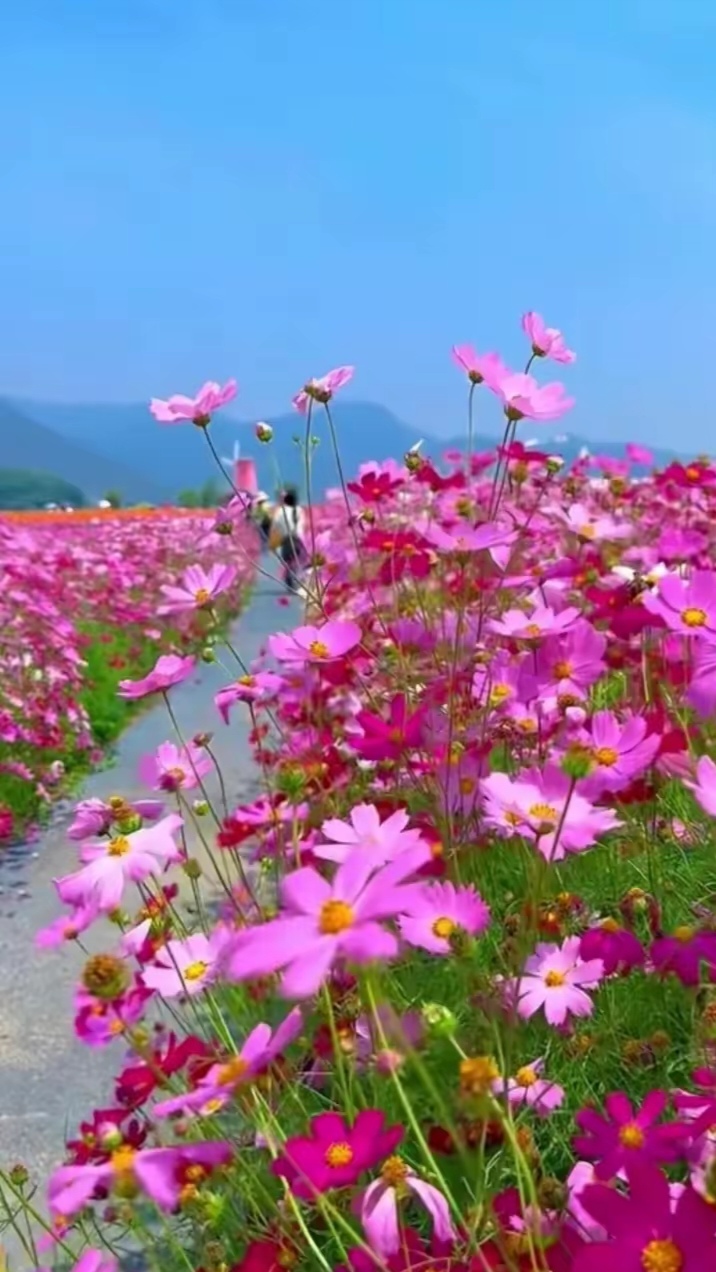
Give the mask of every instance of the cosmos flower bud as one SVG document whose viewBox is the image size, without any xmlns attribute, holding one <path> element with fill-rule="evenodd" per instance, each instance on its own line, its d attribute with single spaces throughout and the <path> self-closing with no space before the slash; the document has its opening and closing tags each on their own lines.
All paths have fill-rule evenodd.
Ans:
<svg viewBox="0 0 716 1272">
<path fill-rule="evenodd" d="M 216 662 L 216 655 L 214 649 L 209 646 L 204 646 L 201 651 L 200 656 L 203 663 L 212 664 Z"/>
<path fill-rule="evenodd" d="M 188 858 L 182 865 L 183 872 L 190 880 L 197 880 L 202 877 L 203 871 L 200 862 L 195 858 Z"/>
<path fill-rule="evenodd" d="M 203 799 L 195 799 L 192 804 L 192 810 L 196 815 L 201 817 L 207 815 L 209 811 L 209 805 L 207 801 Z"/>
<path fill-rule="evenodd" d="M 461 1061 L 459 1068 L 460 1088 L 462 1095 L 472 1097 L 483 1097 L 491 1093 L 492 1085 L 501 1076 L 499 1068 L 493 1057 L 483 1055 L 472 1058 L 467 1058 Z"/>
<path fill-rule="evenodd" d="M 82 984 L 87 991 L 101 1000 L 110 1001 L 119 997 L 129 985 L 129 974 L 125 962 L 114 955 L 108 954 L 97 954 L 88 959 L 82 973 Z"/>
<path fill-rule="evenodd" d="M 29 1181 L 29 1173 L 26 1167 L 21 1163 L 16 1163 L 11 1168 L 9 1172 L 9 1177 L 14 1186 L 21 1188 Z"/>
<path fill-rule="evenodd" d="M 422 1019 L 428 1030 L 438 1036 L 448 1037 L 453 1036 L 457 1028 L 457 1021 L 452 1011 L 447 1007 L 441 1004 L 433 1002 L 423 1003 L 421 1010 Z"/>
<path fill-rule="evenodd" d="M 255 427 L 255 435 L 258 440 L 263 443 L 269 443 L 273 437 L 273 430 L 271 426 L 264 422 L 258 422 Z"/>
<path fill-rule="evenodd" d="M 551 475 L 555 475 L 563 468 L 565 461 L 560 455 L 552 455 L 547 457 L 546 466 L 547 470 Z"/>
</svg>

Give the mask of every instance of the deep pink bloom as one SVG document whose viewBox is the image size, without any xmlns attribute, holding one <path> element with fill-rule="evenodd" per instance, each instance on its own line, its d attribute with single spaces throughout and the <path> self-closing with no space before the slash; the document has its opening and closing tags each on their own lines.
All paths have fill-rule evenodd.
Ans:
<svg viewBox="0 0 716 1272">
<path fill-rule="evenodd" d="M 709 570 L 696 570 L 690 579 L 684 579 L 677 573 L 663 575 L 659 580 L 655 591 L 646 591 L 642 597 L 642 603 L 650 613 L 661 618 L 669 629 L 686 635 L 708 637 L 711 642 L 716 641 L 716 572 Z"/>
<path fill-rule="evenodd" d="M 654 456 L 652 451 L 638 444 L 629 442 L 625 448 L 628 459 L 633 463 L 647 466 L 651 466 L 654 461 Z"/>
<path fill-rule="evenodd" d="M 292 400 L 292 404 L 299 413 L 306 414 L 312 401 L 324 404 L 328 403 L 336 392 L 352 379 L 354 372 L 354 366 L 343 366 L 330 371 L 322 377 L 309 380 L 304 387 Z"/>
<path fill-rule="evenodd" d="M 228 1143 L 204 1142 L 187 1145 L 135 1150 L 124 1145 L 112 1153 L 108 1161 L 98 1164 L 61 1165 L 52 1175 L 47 1188 L 51 1214 L 70 1218 L 79 1212 L 93 1197 L 97 1189 L 113 1189 L 116 1185 L 126 1193 L 127 1187 L 138 1187 L 162 1209 L 172 1211 L 179 1202 L 186 1168 L 195 1165 L 210 1170 L 231 1160 L 234 1152 Z"/>
<path fill-rule="evenodd" d="M 562 945 L 542 943 L 538 944 L 535 953 L 527 959 L 523 973 L 519 977 L 506 981 L 503 988 L 508 1002 L 514 1002 L 519 1015 L 527 1019 L 543 1008 L 547 1022 L 552 1025 L 563 1025 L 570 1013 L 579 1017 L 591 1015 L 594 1005 L 586 990 L 596 988 L 603 977 L 603 963 L 598 959 L 585 962 L 579 956 L 580 937 L 566 938 Z"/>
<path fill-rule="evenodd" d="M 644 964 L 646 956 L 644 949 L 635 934 L 619 925 L 615 920 L 608 918 L 583 933 L 580 939 L 580 957 L 586 961 L 599 958 L 604 964 L 604 974 L 624 973 Z"/>
<path fill-rule="evenodd" d="M 358 804 L 351 810 L 348 822 L 333 817 L 322 823 L 321 830 L 326 842 L 317 844 L 313 851 L 316 856 L 327 861 L 342 862 L 355 849 L 367 854 L 375 867 L 379 867 L 409 849 L 419 848 L 423 842 L 419 829 L 408 829 L 409 815 L 401 808 L 382 821 L 378 810 L 371 804 Z M 425 847 L 425 859 L 429 858 L 429 848 Z"/>
<path fill-rule="evenodd" d="M 575 399 L 565 396 L 564 386 L 559 381 L 540 386 L 533 376 L 522 373 L 509 373 L 498 378 L 494 384 L 487 384 L 502 400 L 506 416 L 513 421 L 528 418 L 538 421 L 547 421 L 559 419 L 575 404 Z"/>
<path fill-rule="evenodd" d="M 127 1029 L 138 1023 L 144 1016 L 147 1003 L 152 995 L 140 985 L 135 984 L 124 993 L 110 1001 L 97 999 L 82 988 L 77 991 L 74 998 L 75 1014 L 74 1026 L 76 1035 L 85 1045 L 93 1048 L 107 1046 L 123 1035 Z"/>
<path fill-rule="evenodd" d="M 664 1123 L 659 1121 L 667 1105 L 667 1095 L 663 1091 L 651 1090 L 639 1110 L 635 1111 L 627 1096 L 621 1092 L 609 1093 L 604 1102 L 606 1117 L 591 1108 L 581 1109 L 575 1116 L 575 1122 L 583 1133 L 574 1139 L 574 1149 L 584 1158 L 596 1161 L 595 1174 L 598 1180 L 611 1180 L 634 1161 L 657 1163 L 675 1162 L 682 1154 L 685 1142 L 689 1137 L 688 1128 L 678 1122 Z"/>
<path fill-rule="evenodd" d="M 169 864 L 180 859 L 181 851 L 174 839 L 175 832 L 183 825 L 183 819 L 176 814 L 170 814 L 154 825 L 142 828 L 126 835 L 117 835 L 110 839 L 88 844 L 82 851 L 81 858 L 84 864 L 78 871 L 53 881 L 62 902 L 77 907 L 94 903 L 103 914 L 119 908 L 126 882 L 138 883 L 153 875 L 161 875 Z"/>
<path fill-rule="evenodd" d="M 362 736 L 351 736 L 351 747 L 363 758 L 374 761 L 399 760 L 405 753 L 420 748 L 423 740 L 424 709 L 419 708 L 411 713 L 406 696 L 398 693 L 391 700 L 387 719 L 366 710 L 360 711 L 355 718 L 362 731 Z"/>
<path fill-rule="evenodd" d="M 209 608 L 216 598 L 231 587 L 238 575 L 238 566 L 227 563 L 213 563 L 207 571 L 201 565 L 191 565 L 186 569 L 181 577 L 180 585 L 162 585 L 161 591 L 167 600 L 158 607 L 158 613 L 162 615 L 180 613 L 186 610 Z"/>
<path fill-rule="evenodd" d="M 541 1117 L 547 1117 L 563 1103 L 565 1092 L 562 1086 L 543 1077 L 544 1061 L 541 1057 L 519 1068 L 514 1077 L 496 1079 L 492 1086 L 493 1094 L 507 1097 L 509 1105 L 514 1109 L 525 1105 Z"/>
<path fill-rule="evenodd" d="M 353 621 L 330 620 L 320 626 L 307 625 L 298 627 L 291 634 L 279 633 L 270 636 L 268 640 L 268 648 L 273 657 L 280 661 L 288 664 L 315 663 L 319 664 L 333 661 L 342 658 L 359 644 L 361 639 L 361 628 Z"/>
<path fill-rule="evenodd" d="M 498 354 L 492 352 L 481 355 L 477 353 L 472 345 L 468 344 L 452 346 L 452 358 L 456 365 L 467 374 L 469 380 L 472 384 L 476 385 L 486 382 L 489 386 L 494 388 L 499 379 L 510 373 Z"/>
<path fill-rule="evenodd" d="M 402 882 L 425 863 L 427 848 L 423 846 L 406 852 L 377 871 L 369 855 L 356 848 L 340 865 L 331 884 L 309 866 L 283 877 L 280 890 L 283 908 L 278 918 L 242 933 L 243 939 L 230 963 L 230 971 L 236 979 L 251 979 L 284 969 L 281 985 L 282 994 L 293 997 L 307 997 L 317 992 L 338 957 L 360 964 L 375 960 L 389 960 L 398 953 L 398 940 L 380 922 L 404 911 L 416 887 Z"/>
<path fill-rule="evenodd" d="M 388 1257 L 397 1252 L 400 1246 L 401 1232 L 399 1220 L 399 1199 L 406 1191 L 414 1196 L 423 1206 L 432 1220 L 435 1239 L 440 1242 L 452 1242 L 457 1240 L 458 1234 L 451 1220 L 449 1207 L 445 1197 L 437 1188 L 423 1180 L 410 1168 L 398 1158 L 389 1158 L 382 1170 L 381 1177 L 370 1184 L 363 1195 L 360 1212 L 361 1221 L 371 1247 L 381 1256 Z"/>
<path fill-rule="evenodd" d="M 118 695 L 127 699 L 135 700 L 156 692 L 163 692 L 187 679 L 195 669 L 196 659 L 192 656 L 183 657 L 171 654 L 160 656 L 152 670 L 144 677 L 137 680 L 120 680 L 117 691 Z"/>
<path fill-rule="evenodd" d="M 693 661 L 693 675 L 686 694 L 687 702 L 703 717 L 709 717 L 716 712 L 716 642 L 700 641 L 696 643 Z"/>
<path fill-rule="evenodd" d="M 708 930 L 700 930 L 687 926 L 676 928 L 672 935 L 658 938 L 653 943 L 650 950 L 650 957 L 655 969 L 663 975 L 673 973 L 685 986 L 696 987 L 704 974 L 710 982 L 716 981 L 716 931 Z"/>
<path fill-rule="evenodd" d="M 696 782 L 684 780 L 684 785 L 691 789 L 701 808 L 711 816 L 716 816 L 716 763 L 708 756 L 703 756 L 697 761 L 696 772 Z"/>
<path fill-rule="evenodd" d="M 207 381 L 193 398 L 178 394 L 166 400 L 153 398 L 150 403 L 150 410 L 155 419 L 163 423 L 176 423 L 190 421 L 202 427 L 208 425 L 213 412 L 234 399 L 237 393 L 237 381 L 230 378 L 223 387 L 216 382 Z"/>
<path fill-rule="evenodd" d="M 203 777 L 207 775 L 213 767 L 211 759 L 204 750 L 190 743 L 187 747 L 177 747 L 173 742 L 164 742 L 159 745 L 153 754 L 142 757 L 139 764 L 139 775 L 142 782 L 151 787 L 168 792 L 183 791 L 195 788 Z"/>
<path fill-rule="evenodd" d="M 587 1245 L 576 1254 L 572 1272 L 603 1272 L 606 1266 L 618 1272 L 713 1272 L 716 1236 L 716 1209 L 708 1204 L 690 1187 L 685 1188 L 674 1205 L 667 1177 L 651 1164 L 628 1167 L 629 1196 L 607 1183 L 588 1184 L 579 1196 L 579 1203 L 606 1233 L 606 1238 Z"/>
<path fill-rule="evenodd" d="M 288 1138 L 281 1154 L 272 1164 L 273 1173 L 288 1180 L 294 1195 L 308 1201 L 333 1188 L 342 1188 L 354 1184 L 365 1170 L 370 1169 L 394 1152 L 404 1135 L 402 1126 L 385 1127 L 385 1114 L 381 1111 L 369 1109 L 361 1111 L 351 1126 L 339 1114 L 328 1112 L 311 1119 L 309 1136 Z"/>
<path fill-rule="evenodd" d="M 410 945 L 425 949 L 434 954 L 447 956 L 451 951 L 451 938 L 463 932 L 472 936 L 480 934 L 486 930 L 490 922 L 490 910 L 473 886 L 457 887 L 450 882 L 425 885 L 416 891 L 404 914 L 399 918 L 399 929 L 404 940 Z"/>
<path fill-rule="evenodd" d="M 569 364 L 575 362 L 576 354 L 567 347 L 563 334 L 556 328 L 547 327 L 541 315 L 533 311 L 527 311 L 522 318 L 522 328 L 530 341 L 534 356 L 550 358 L 558 363 Z"/>
</svg>

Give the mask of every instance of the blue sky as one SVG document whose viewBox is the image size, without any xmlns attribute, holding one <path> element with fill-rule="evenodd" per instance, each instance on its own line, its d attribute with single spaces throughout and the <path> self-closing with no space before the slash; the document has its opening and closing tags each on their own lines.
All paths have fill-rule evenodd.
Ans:
<svg viewBox="0 0 716 1272">
<path fill-rule="evenodd" d="M 194 388 L 202 379 L 238 376 L 243 416 L 271 418 L 306 377 L 347 361 L 358 366 L 352 396 L 382 401 L 421 431 L 452 432 L 463 417 L 463 387 L 448 358 L 452 342 L 468 340 L 521 363 L 520 313 L 533 307 L 565 331 L 580 360 L 565 376 L 579 401 L 567 427 L 596 436 L 712 446 L 712 369 L 716 339 L 716 6 L 712 0 L 553 0 L 541 5 L 529 0 L 25 0 L 3 12 L 0 105 L 5 157 L 0 219 L 3 265 L 0 293 L 0 392 L 66 400 L 130 400 Z"/>
</svg>

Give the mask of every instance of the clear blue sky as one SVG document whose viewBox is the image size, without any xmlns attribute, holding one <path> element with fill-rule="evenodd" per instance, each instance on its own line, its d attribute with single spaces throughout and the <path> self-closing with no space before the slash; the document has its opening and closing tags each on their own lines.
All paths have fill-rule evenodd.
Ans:
<svg viewBox="0 0 716 1272">
<path fill-rule="evenodd" d="M 6 7 L 0 23 L 3 51 L 0 102 L 4 161 L 0 221 L 0 392 L 68 400 L 129 400 L 193 388 L 205 378 L 238 377 L 244 416 L 271 418 L 306 377 L 347 361 L 359 368 L 351 395 L 382 401 L 421 430 L 452 432 L 463 417 L 462 386 L 448 359 L 452 342 L 469 340 L 517 362 L 523 353 L 519 313 L 532 307 L 563 328 L 581 360 L 565 377 L 580 401 L 568 427 L 596 435 L 715 446 L 713 371 L 716 343 L 716 1 L 710 0 L 275 0 L 27 0 Z"/>
</svg>

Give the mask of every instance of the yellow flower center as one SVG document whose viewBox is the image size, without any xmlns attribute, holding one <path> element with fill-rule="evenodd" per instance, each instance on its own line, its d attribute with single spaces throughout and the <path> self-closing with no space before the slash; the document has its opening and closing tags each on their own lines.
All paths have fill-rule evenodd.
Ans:
<svg viewBox="0 0 716 1272">
<path fill-rule="evenodd" d="M 399 1156 L 391 1156 L 385 1162 L 381 1170 L 381 1175 L 384 1181 L 391 1187 L 397 1187 L 404 1182 L 408 1175 L 408 1168 Z"/>
<path fill-rule="evenodd" d="M 353 1150 L 349 1144 L 345 1142 L 331 1143 L 325 1152 L 324 1159 L 327 1165 L 332 1168 L 339 1168 L 349 1165 L 353 1159 L 354 1155 Z"/>
<path fill-rule="evenodd" d="M 676 940 L 681 943 L 688 943 L 694 935 L 694 928 L 687 925 L 682 925 L 675 928 L 673 935 Z"/>
<path fill-rule="evenodd" d="M 643 1250 L 641 1256 L 641 1262 L 644 1272 L 680 1272 L 684 1265 L 682 1253 L 673 1241 L 667 1240 L 651 1240 Z"/>
<path fill-rule="evenodd" d="M 621 930 L 619 923 L 613 917 L 608 917 L 601 921 L 600 926 L 603 931 L 614 934 Z"/>
<path fill-rule="evenodd" d="M 476 783 L 475 779 L 465 776 L 467 777 L 460 778 L 458 782 L 460 793 L 464 795 L 469 795 L 473 793 L 476 787 Z"/>
<path fill-rule="evenodd" d="M 308 646 L 310 654 L 318 658 L 327 658 L 330 652 L 325 643 L 318 640 L 314 640 Z"/>
<path fill-rule="evenodd" d="M 129 1145 L 123 1145 L 111 1153 L 110 1160 L 110 1166 L 115 1176 L 120 1180 L 127 1182 L 133 1179 L 133 1166 L 136 1150 Z"/>
<path fill-rule="evenodd" d="M 350 928 L 355 920 L 352 908 L 345 902 L 338 900 L 330 900 L 322 905 L 319 920 L 319 930 L 324 934 L 336 935 Z"/>
<path fill-rule="evenodd" d="M 222 1086 L 227 1085 L 232 1085 L 240 1081 L 248 1068 L 248 1062 L 239 1056 L 236 1056 L 223 1065 L 220 1070 L 218 1076 L 218 1084 Z"/>
<path fill-rule="evenodd" d="M 456 925 L 452 919 L 446 916 L 437 918 L 432 926 L 432 930 L 435 936 L 442 939 L 448 939 L 456 929 Z"/>
<path fill-rule="evenodd" d="M 107 854 L 113 857 L 120 857 L 127 854 L 131 848 L 131 842 L 124 836 L 119 836 L 111 839 L 107 846 Z"/>
<path fill-rule="evenodd" d="M 191 982 L 199 980 L 207 973 L 209 964 L 204 961 L 198 960 L 187 965 L 183 972 L 183 977 L 185 981 Z"/>
<path fill-rule="evenodd" d="M 489 705 L 494 706 L 499 705 L 507 699 L 510 695 L 511 691 L 508 685 L 501 683 L 493 686 L 489 695 Z"/>
<path fill-rule="evenodd" d="M 700 470 L 694 466 L 690 466 L 685 469 L 685 474 L 689 480 L 694 481 L 698 480 L 700 476 Z"/>
<path fill-rule="evenodd" d="M 538 1076 L 533 1068 L 529 1066 L 519 1068 L 515 1076 L 515 1080 L 520 1087 L 527 1088 L 531 1087 L 536 1084 L 538 1080 Z"/>
<path fill-rule="evenodd" d="M 205 588 L 200 588 L 195 592 L 194 597 L 195 601 L 198 606 L 206 606 L 211 600 L 211 593 Z"/>
<path fill-rule="evenodd" d="M 530 807 L 528 811 L 530 818 L 540 823 L 556 823 L 558 819 L 558 812 L 554 807 L 544 803 L 536 803 Z"/>
<path fill-rule="evenodd" d="M 517 726 L 523 733 L 530 734 L 536 732 L 538 727 L 536 721 L 528 716 L 517 721 Z"/>
<path fill-rule="evenodd" d="M 708 620 L 708 615 L 702 608 L 691 607 L 681 611 L 681 618 L 685 625 L 689 627 L 701 627 L 706 625 Z"/>
<path fill-rule="evenodd" d="M 493 1082 L 500 1077 L 499 1067 L 491 1056 L 479 1056 L 472 1058 L 467 1058 L 461 1061 L 459 1068 L 460 1084 L 463 1092 L 473 1095 L 483 1095 L 489 1091 Z"/>
<path fill-rule="evenodd" d="M 566 679 L 571 677 L 573 669 L 571 664 L 565 660 L 555 662 L 553 670 L 555 677 L 559 679 Z"/>
<path fill-rule="evenodd" d="M 631 1122 L 626 1124 L 619 1130 L 619 1140 L 623 1147 L 630 1149 L 639 1149 L 643 1147 L 645 1141 L 645 1137 L 643 1131 L 636 1123 Z"/>
<path fill-rule="evenodd" d="M 240 679 L 236 682 L 240 685 L 247 686 L 251 686 L 254 684 L 255 676 L 247 674 L 239 678 Z"/>
<path fill-rule="evenodd" d="M 533 638 L 539 638 L 542 634 L 542 629 L 536 624 L 533 623 L 528 625 L 525 629 L 525 634 Z"/>
<path fill-rule="evenodd" d="M 209 1099 L 200 1109 L 199 1112 L 201 1116 L 208 1117 L 212 1116 L 220 1111 L 224 1106 L 224 1101 L 217 1097 Z"/>
<path fill-rule="evenodd" d="M 176 766 L 167 770 L 167 774 L 175 784 L 182 785 L 186 779 L 187 774 L 181 767 Z"/>
<path fill-rule="evenodd" d="M 593 757 L 597 764 L 604 767 L 610 767 L 615 765 L 620 757 L 618 751 L 613 748 L 607 747 L 596 748 L 593 752 Z"/>
<path fill-rule="evenodd" d="M 555 988 L 563 986 L 566 981 L 566 977 L 564 973 L 555 969 L 548 971 L 544 977 L 544 984 L 550 988 Z"/>
<path fill-rule="evenodd" d="M 578 533 L 580 538 L 588 540 L 594 539 L 596 532 L 595 527 L 591 524 L 585 524 L 580 527 Z"/>
</svg>

